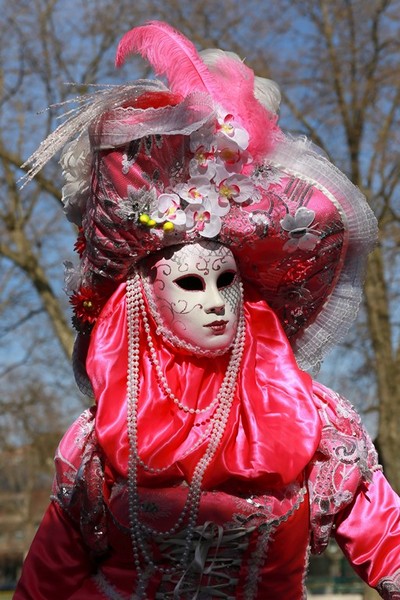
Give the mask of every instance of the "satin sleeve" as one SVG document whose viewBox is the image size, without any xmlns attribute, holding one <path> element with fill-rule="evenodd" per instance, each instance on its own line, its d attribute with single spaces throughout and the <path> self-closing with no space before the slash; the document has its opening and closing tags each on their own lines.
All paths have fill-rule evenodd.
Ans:
<svg viewBox="0 0 400 600">
<path fill-rule="evenodd" d="M 335 537 L 348 560 L 360 577 L 379 592 L 387 600 L 400 600 L 400 499 L 382 474 L 375 448 L 361 421 L 360 417 L 347 400 L 314 381 L 315 401 L 319 408 L 323 428 L 318 450 L 311 464 L 308 479 L 310 495 L 311 551 L 318 554 L 325 550 L 331 536 Z"/>
<path fill-rule="evenodd" d="M 94 568 L 87 547 L 84 543 L 78 527 L 59 505 L 52 502 L 46 512 L 25 560 L 20 579 L 17 585 L 13 600 L 67 600 L 73 597 L 74 593 L 81 587 L 83 582 L 91 576 Z"/>
<path fill-rule="evenodd" d="M 351 505 L 338 514 L 335 521 L 335 537 L 337 542 L 357 573 L 372 587 L 376 588 L 383 598 L 400 600 L 400 498 L 393 490 L 381 472 L 377 471 L 373 473 L 372 481 L 363 485 L 356 495 Z"/>
</svg>

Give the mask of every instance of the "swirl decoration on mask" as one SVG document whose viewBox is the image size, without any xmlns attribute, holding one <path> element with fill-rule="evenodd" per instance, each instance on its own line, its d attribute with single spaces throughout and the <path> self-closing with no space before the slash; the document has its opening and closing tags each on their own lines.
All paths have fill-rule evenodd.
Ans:
<svg viewBox="0 0 400 600">
<path fill-rule="evenodd" d="M 180 348 L 195 355 L 214 356 L 225 354 L 232 345 L 236 331 L 239 312 L 243 301 L 243 288 L 232 252 L 227 248 L 215 242 L 203 242 L 169 249 L 145 262 L 140 271 L 148 304 L 156 326 L 156 333 L 175 348 Z"/>
</svg>

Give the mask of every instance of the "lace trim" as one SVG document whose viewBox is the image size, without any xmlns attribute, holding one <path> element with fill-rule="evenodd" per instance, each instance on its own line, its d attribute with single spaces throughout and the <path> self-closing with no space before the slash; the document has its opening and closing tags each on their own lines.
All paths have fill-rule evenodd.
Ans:
<svg viewBox="0 0 400 600">
<path fill-rule="evenodd" d="M 86 410 L 81 416 L 73 427 L 68 431 L 67 436 L 72 436 L 78 465 L 73 464 L 73 456 L 69 461 L 62 453 L 63 441 L 59 446 L 55 458 L 56 472 L 51 499 L 58 504 L 67 512 L 71 519 L 78 523 L 84 540 L 95 554 L 102 554 L 107 550 L 108 544 L 105 506 L 102 492 L 104 479 L 103 458 L 97 442 L 94 427 L 94 413 L 90 410 Z"/>
<path fill-rule="evenodd" d="M 312 535 L 311 546 L 312 552 L 318 554 L 324 551 L 331 535 L 335 517 L 338 513 L 351 503 L 363 481 L 371 481 L 373 471 L 380 468 L 377 462 L 377 454 L 370 439 L 361 422 L 360 417 L 348 401 L 333 392 L 329 392 L 328 400 L 331 405 L 319 406 L 323 426 L 320 444 L 311 466 L 309 479 L 310 504 Z"/>
<path fill-rule="evenodd" d="M 314 152 L 308 142 L 301 139 L 295 141 L 277 144 L 269 162 L 275 167 L 280 168 L 306 182 L 310 182 L 325 194 L 340 212 L 346 227 L 346 256 L 342 255 L 344 263 L 335 287 L 325 300 L 323 309 L 318 313 L 314 321 L 308 324 L 298 336 L 293 346 L 296 357 L 301 368 L 305 370 L 317 367 L 330 349 L 343 339 L 357 314 L 362 297 L 362 287 L 367 253 L 373 249 L 377 234 L 376 221 L 361 193 L 341 172 L 324 158 Z"/>
<path fill-rule="evenodd" d="M 309 537 L 309 541 L 305 558 L 305 562 L 304 567 L 302 581 L 302 596 L 301 600 L 307 600 L 307 590 L 306 583 L 308 575 L 309 568 L 310 562 L 311 549 L 310 544 L 310 535 Z"/>
<path fill-rule="evenodd" d="M 381 579 L 376 587 L 376 589 L 384 600 L 400 600 L 400 569 L 398 569 L 392 576 Z"/>
<path fill-rule="evenodd" d="M 257 596 L 259 580 L 259 575 L 263 565 L 267 557 L 269 546 L 269 542 L 273 533 L 282 523 L 287 521 L 299 508 L 304 501 L 308 489 L 304 486 L 299 491 L 297 500 L 291 509 L 281 517 L 272 520 L 265 523 L 262 527 L 262 531 L 257 541 L 256 548 L 249 561 L 249 570 L 244 590 L 244 600 L 253 600 Z"/>
</svg>

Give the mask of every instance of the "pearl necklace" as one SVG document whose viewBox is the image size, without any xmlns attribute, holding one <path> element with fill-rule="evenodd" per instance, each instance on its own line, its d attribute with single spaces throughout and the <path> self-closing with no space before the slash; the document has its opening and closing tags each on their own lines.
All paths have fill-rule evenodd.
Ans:
<svg viewBox="0 0 400 600">
<path fill-rule="evenodd" d="M 175 524 L 168 531 L 160 531 L 139 522 L 140 499 L 138 489 L 138 467 L 142 462 L 138 454 L 137 439 L 137 412 L 139 396 L 140 330 L 140 317 L 144 320 L 146 336 L 149 343 L 150 334 L 140 277 L 137 273 L 127 283 L 128 366 L 127 381 L 128 407 L 127 423 L 129 446 L 128 485 L 130 532 L 135 565 L 138 575 L 137 599 L 143 596 L 148 573 L 142 570 L 142 560 L 149 568 L 168 574 L 182 569 L 187 562 L 189 555 L 197 519 L 201 495 L 201 485 L 206 470 L 213 459 L 224 433 L 234 398 L 237 379 L 242 359 L 245 339 L 245 326 L 242 300 L 239 320 L 231 357 L 225 376 L 217 396 L 209 406 L 218 406 L 210 420 L 210 435 L 206 450 L 194 469 L 185 504 Z M 146 535 L 169 537 L 181 528 L 185 521 L 187 532 L 185 546 L 179 563 L 175 567 L 165 568 L 155 564 L 146 544 Z M 151 357 L 157 359 L 153 364 L 158 366 L 162 376 L 158 378 L 165 392 L 169 387 L 160 367 L 154 347 Z"/>
<path fill-rule="evenodd" d="M 218 393 L 211 403 L 207 406 L 201 409 L 190 408 L 182 403 L 173 393 L 164 374 L 160 365 L 151 335 L 151 331 L 143 295 L 148 299 L 145 286 L 142 289 L 142 294 L 139 298 L 140 311 L 141 315 L 151 362 L 155 369 L 157 380 L 162 390 L 167 397 L 172 400 L 178 408 L 190 414 L 201 414 L 212 410 L 221 401 L 221 396 L 224 392 L 227 386 L 227 379 L 235 360 L 235 354 L 232 352 L 225 376 Z M 181 460 L 201 446 L 210 433 L 213 425 L 211 417 L 205 420 L 196 422 L 194 426 L 200 426 L 208 423 L 207 427 L 196 443 L 181 456 Z M 173 463 L 162 467 L 152 467 L 147 464 L 138 456 L 139 463 L 147 472 L 158 473 L 162 473 L 169 469 Z M 241 302 L 243 298 L 243 286 L 240 281 Z M 141 282 L 143 285 L 143 277 L 140 275 Z"/>
<path fill-rule="evenodd" d="M 165 376 L 158 360 L 157 355 L 151 336 L 151 330 L 147 315 L 146 308 L 142 296 L 139 301 L 142 318 L 151 360 L 156 372 L 157 379 L 165 395 L 171 399 L 176 405 L 180 409 L 191 414 L 199 414 L 208 412 L 220 402 L 221 396 L 225 391 L 230 372 L 236 359 L 235 354 L 232 352 L 225 376 L 220 389 L 217 395 L 209 405 L 201 409 L 189 407 L 181 402 L 174 394 L 171 389 Z M 240 281 L 241 304 L 243 300 L 243 285 Z M 144 291 L 147 299 L 149 298 L 144 287 Z"/>
</svg>

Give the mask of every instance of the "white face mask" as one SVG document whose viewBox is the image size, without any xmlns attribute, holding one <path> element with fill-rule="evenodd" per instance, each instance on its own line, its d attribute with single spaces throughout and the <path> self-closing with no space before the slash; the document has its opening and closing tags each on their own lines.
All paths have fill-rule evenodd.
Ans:
<svg viewBox="0 0 400 600">
<path fill-rule="evenodd" d="M 160 331 L 170 342 L 194 352 L 198 350 L 216 352 L 228 350 L 235 338 L 241 303 L 241 286 L 235 260 L 230 250 L 222 245 L 211 241 L 182 246 L 173 251 L 165 251 L 163 257 L 158 259 L 150 270 L 144 275 L 145 287 L 155 319 Z"/>
</svg>

